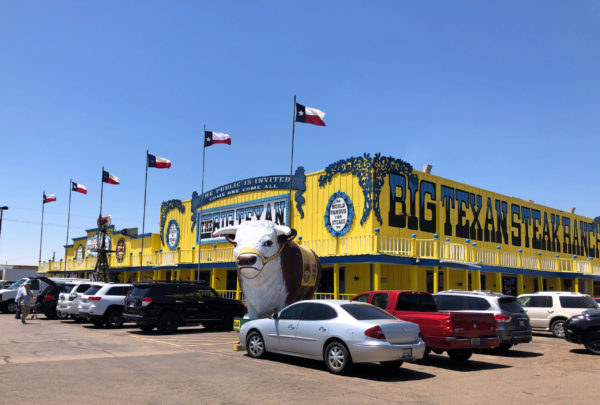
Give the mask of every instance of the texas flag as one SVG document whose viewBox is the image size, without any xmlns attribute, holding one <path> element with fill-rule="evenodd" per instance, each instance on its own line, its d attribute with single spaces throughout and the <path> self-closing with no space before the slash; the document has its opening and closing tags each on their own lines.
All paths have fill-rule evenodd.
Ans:
<svg viewBox="0 0 600 405">
<path fill-rule="evenodd" d="M 56 197 L 55 194 L 50 194 L 46 195 L 44 192 L 43 197 L 43 202 L 44 204 L 50 202 L 56 201 Z"/>
<path fill-rule="evenodd" d="M 83 194 L 87 194 L 87 188 L 83 185 L 78 183 L 72 182 L 72 191 L 75 191 Z"/>
<path fill-rule="evenodd" d="M 149 167 L 160 168 L 170 168 L 171 166 L 171 161 L 167 159 L 155 156 L 156 155 L 148 154 L 147 166 Z"/>
<path fill-rule="evenodd" d="M 305 123 L 312 124 L 320 126 L 325 126 L 325 123 L 323 121 L 325 114 L 324 112 L 315 108 L 307 107 L 296 102 L 296 122 L 300 122 Z"/>
<path fill-rule="evenodd" d="M 119 178 L 113 174 L 106 171 L 103 171 L 102 180 L 103 182 L 116 185 L 120 184 L 119 182 Z"/>
<path fill-rule="evenodd" d="M 226 144 L 231 145 L 231 139 L 229 134 L 219 132 L 205 131 L 204 146 L 210 146 L 216 144 Z"/>
</svg>

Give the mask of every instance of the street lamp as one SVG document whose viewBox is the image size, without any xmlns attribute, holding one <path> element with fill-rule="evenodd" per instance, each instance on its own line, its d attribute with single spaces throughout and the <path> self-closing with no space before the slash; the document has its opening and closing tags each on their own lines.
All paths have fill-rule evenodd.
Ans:
<svg viewBox="0 0 600 405">
<path fill-rule="evenodd" d="M 0 209 L 0 236 L 1 234 L 2 222 L 2 218 L 3 212 L 4 210 L 8 210 L 8 206 L 1 206 Z"/>
</svg>

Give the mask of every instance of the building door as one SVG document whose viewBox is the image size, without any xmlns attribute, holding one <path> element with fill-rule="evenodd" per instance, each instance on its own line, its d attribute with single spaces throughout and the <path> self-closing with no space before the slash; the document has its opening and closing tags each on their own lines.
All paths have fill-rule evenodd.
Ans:
<svg viewBox="0 0 600 405">
<path fill-rule="evenodd" d="M 435 292 L 433 291 L 434 275 L 434 271 L 430 270 L 429 269 L 426 273 L 426 286 L 427 292 L 431 293 Z M 443 289 L 443 275 L 444 275 L 442 270 L 438 270 L 438 291 L 442 291 Z"/>
<path fill-rule="evenodd" d="M 517 278 L 515 277 L 502 277 L 502 290 L 503 294 L 515 296 L 517 296 Z"/>
<path fill-rule="evenodd" d="M 226 286 L 226 290 L 237 290 L 237 270 L 227 270 Z"/>
</svg>

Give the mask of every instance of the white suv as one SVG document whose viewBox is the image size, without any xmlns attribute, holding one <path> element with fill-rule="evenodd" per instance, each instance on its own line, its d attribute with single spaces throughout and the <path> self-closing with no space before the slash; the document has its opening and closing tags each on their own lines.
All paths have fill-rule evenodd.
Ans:
<svg viewBox="0 0 600 405">
<path fill-rule="evenodd" d="M 124 310 L 126 296 L 132 284 L 127 284 L 107 283 L 98 289 L 90 288 L 81 298 L 80 304 L 78 306 L 78 314 L 83 317 L 91 321 L 96 327 L 100 327 L 106 324 L 111 327 L 120 327 L 123 323 L 123 319 L 122 314 Z"/>
<path fill-rule="evenodd" d="M 92 286 L 96 286 L 100 287 L 105 283 L 92 282 L 88 280 L 86 281 L 79 281 L 67 282 L 66 285 L 70 287 L 69 291 L 64 291 L 59 294 L 59 300 L 57 306 L 57 312 L 59 316 L 70 316 L 77 322 L 83 321 L 83 318 L 78 315 L 78 306 L 82 295 Z"/>
<path fill-rule="evenodd" d="M 518 300 L 525 309 L 529 316 L 532 329 L 535 330 L 550 331 L 557 337 L 564 338 L 565 334 L 564 329 L 565 322 L 571 317 L 577 315 L 586 310 L 594 308 L 599 308 L 598 304 L 590 295 L 572 292 L 539 292 L 531 294 L 525 294 L 519 295 Z"/>
</svg>

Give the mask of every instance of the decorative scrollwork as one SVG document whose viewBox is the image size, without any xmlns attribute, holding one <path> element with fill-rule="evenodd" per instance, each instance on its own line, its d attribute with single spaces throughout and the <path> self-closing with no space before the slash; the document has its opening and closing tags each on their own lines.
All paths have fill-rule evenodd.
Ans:
<svg viewBox="0 0 600 405">
<path fill-rule="evenodd" d="M 160 213 L 160 235 L 162 244 L 166 244 L 164 237 L 164 227 L 166 220 L 166 218 L 169 212 L 174 209 L 178 209 L 181 213 L 185 213 L 185 207 L 180 200 L 175 199 L 166 201 L 161 204 Z"/>
<path fill-rule="evenodd" d="M 369 153 L 364 153 L 362 157 L 353 157 L 330 164 L 325 170 L 325 173 L 319 177 L 319 186 L 323 187 L 330 182 L 335 174 L 349 173 L 358 178 L 360 186 L 363 192 L 364 202 L 363 214 L 360 221 L 362 226 L 373 209 L 380 225 L 383 223 L 380 212 L 379 198 L 386 178 L 390 172 L 407 174 L 409 186 L 414 191 L 418 184 L 418 176 L 413 173 L 413 169 L 411 165 L 403 160 L 390 157 L 383 157 L 378 152 L 372 159 Z"/>
</svg>

